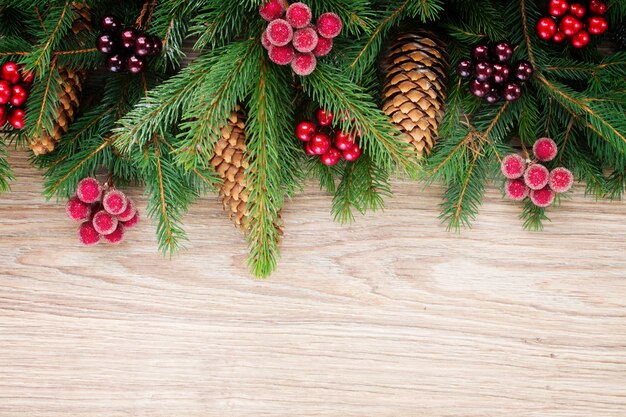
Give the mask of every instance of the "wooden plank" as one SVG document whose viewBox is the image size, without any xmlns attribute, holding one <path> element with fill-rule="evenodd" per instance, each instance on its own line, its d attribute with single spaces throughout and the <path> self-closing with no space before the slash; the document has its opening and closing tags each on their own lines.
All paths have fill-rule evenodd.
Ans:
<svg viewBox="0 0 626 417">
<path fill-rule="evenodd" d="M 543 233 L 523 232 L 517 216 L 521 209 L 491 190 L 474 229 L 458 235 L 446 232 L 437 219 L 440 190 L 400 181 L 394 183 L 395 196 L 384 213 L 369 215 L 348 228 L 333 224 L 329 214 L 330 198 L 311 185 L 285 209 L 286 236 L 280 270 L 265 282 L 251 279 L 243 265 L 246 246 L 213 198 L 205 199 L 185 219 L 191 240 L 186 251 L 170 261 L 157 254 L 153 226 L 145 222 L 119 247 L 80 248 L 75 239 L 76 225 L 65 219 L 63 207 L 42 201 L 40 175 L 27 165 L 26 152 L 11 157 L 18 175 L 11 192 L 0 197 L 0 416 L 175 416 L 581 416 L 623 417 L 626 413 L 626 243 L 625 205 L 591 201 L 577 188 L 573 199 L 552 212 L 553 221 Z"/>
</svg>

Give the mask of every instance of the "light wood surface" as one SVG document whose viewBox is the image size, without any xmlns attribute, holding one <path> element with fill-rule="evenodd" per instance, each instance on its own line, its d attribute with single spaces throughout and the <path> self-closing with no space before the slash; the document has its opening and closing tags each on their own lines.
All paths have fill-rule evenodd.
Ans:
<svg viewBox="0 0 626 417">
<path fill-rule="evenodd" d="M 473 230 L 457 235 L 446 232 L 437 219 L 440 190 L 397 181 L 387 211 L 362 218 L 350 228 L 333 224 L 329 214 L 330 199 L 312 185 L 285 210 L 286 233 L 280 270 L 265 282 L 251 279 L 242 263 L 247 252 L 243 241 L 214 199 L 208 198 L 194 208 L 185 220 L 191 241 L 187 250 L 170 261 L 157 254 L 153 226 L 147 222 L 131 232 L 123 247 L 80 248 L 75 239 L 76 225 L 66 220 L 63 207 L 40 198 L 41 180 L 23 152 L 11 157 L 18 174 L 11 193 L 0 196 L 0 416 L 7 416 L 165 416 L 499 416 L 625 417 L 626 409 L 626 204 L 595 203 L 578 188 L 572 200 L 552 213 L 553 221 L 542 234 L 521 231 L 517 205 L 502 200 L 492 189 Z"/>
</svg>

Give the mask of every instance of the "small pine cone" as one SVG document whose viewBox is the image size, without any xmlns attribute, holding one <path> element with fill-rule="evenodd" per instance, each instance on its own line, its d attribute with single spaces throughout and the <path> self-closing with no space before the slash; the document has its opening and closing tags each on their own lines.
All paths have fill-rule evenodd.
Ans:
<svg viewBox="0 0 626 417">
<path fill-rule="evenodd" d="M 93 31 L 93 19 L 94 19 L 92 10 L 84 3 L 80 2 L 73 2 L 72 7 L 74 14 L 75 18 L 72 27 L 72 31 L 75 35 L 81 32 L 89 32 Z"/>
<path fill-rule="evenodd" d="M 385 82 L 383 90 L 383 110 L 402 133 L 406 142 L 413 145 L 418 156 L 428 154 L 437 141 L 439 124 L 444 113 L 446 77 L 448 68 L 444 44 L 431 32 L 420 31 L 418 32 L 401 34 L 393 42 L 387 54 L 384 65 L 385 69 Z"/>
</svg>

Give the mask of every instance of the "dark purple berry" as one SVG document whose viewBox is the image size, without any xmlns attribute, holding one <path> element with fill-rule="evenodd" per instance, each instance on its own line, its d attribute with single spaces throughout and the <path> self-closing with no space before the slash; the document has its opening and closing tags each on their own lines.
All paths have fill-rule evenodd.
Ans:
<svg viewBox="0 0 626 417">
<path fill-rule="evenodd" d="M 500 95 L 497 89 L 493 88 L 491 90 L 487 92 L 484 96 L 484 98 L 488 103 L 492 104 L 497 103 L 500 99 Z"/>
<path fill-rule="evenodd" d="M 150 37 L 145 35 L 141 35 L 136 38 L 134 50 L 136 55 L 141 56 L 145 56 L 149 55 L 153 47 L 152 41 Z"/>
<path fill-rule="evenodd" d="M 482 97 L 489 92 L 492 88 L 491 83 L 487 82 L 489 81 L 481 82 L 480 80 L 474 79 L 470 84 L 470 92 L 474 95 L 478 97 Z"/>
<path fill-rule="evenodd" d="M 151 41 L 152 47 L 150 51 L 150 55 L 153 56 L 160 54 L 162 50 L 163 46 L 163 44 L 161 40 L 158 36 L 152 36 Z"/>
<path fill-rule="evenodd" d="M 128 58 L 127 67 L 129 72 L 133 74 L 137 74 L 143 71 L 145 65 L 145 61 L 141 58 L 134 55 L 132 55 Z"/>
<path fill-rule="evenodd" d="M 472 64 L 471 60 L 461 60 L 457 66 L 457 74 L 462 78 L 469 78 L 472 74 Z"/>
<path fill-rule="evenodd" d="M 514 101 L 520 98 L 522 94 L 522 90 L 519 84 L 514 82 L 510 82 L 506 84 L 505 85 L 502 91 L 502 93 L 503 97 L 508 101 Z"/>
<path fill-rule="evenodd" d="M 509 80 L 510 73 L 510 68 L 507 64 L 501 63 L 494 63 L 493 66 L 493 80 L 497 83 L 503 83 Z"/>
<path fill-rule="evenodd" d="M 122 25 L 122 24 L 116 17 L 112 16 L 106 16 L 102 19 L 101 24 L 101 26 L 102 30 L 107 31 L 113 33 L 120 29 Z"/>
<path fill-rule="evenodd" d="M 120 54 L 115 54 L 110 56 L 109 56 L 107 60 L 107 67 L 110 71 L 115 73 L 120 72 L 125 68 L 125 61 L 124 57 Z"/>
<path fill-rule="evenodd" d="M 503 63 L 508 62 L 511 58 L 513 54 L 513 48 L 508 42 L 502 41 L 495 45 L 494 50 L 494 54 L 497 60 Z"/>
<path fill-rule="evenodd" d="M 480 61 L 475 65 L 474 72 L 476 78 L 480 81 L 487 81 L 492 77 L 493 73 L 493 65 L 486 61 Z"/>
<path fill-rule="evenodd" d="M 125 49 L 133 49 L 135 45 L 135 43 L 137 36 L 137 32 L 133 29 L 131 28 L 127 28 L 129 29 L 124 29 L 120 34 L 121 46 Z"/>
<path fill-rule="evenodd" d="M 490 60 L 490 53 L 488 45 L 483 44 L 482 44 L 475 46 L 472 52 L 472 57 L 477 61 L 485 60 L 488 61 Z"/>
<path fill-rule="evenodd" d="M 523 81 L 528 81 L 532 76 L 534 72 L 534 70 L 531 64 L 527 61 L 520 61 L 517 65 L 515 71 L 515 76 L 518 80 Z"/>
<path fill-rule="evenodd" d="M 97 41 L 97 48 L 101 53 L 105 54 L 109 54 L 113 52 L 115 48 L 115 42 L 113 36 L 105 33 L 98 36 Z"/>
</svg>

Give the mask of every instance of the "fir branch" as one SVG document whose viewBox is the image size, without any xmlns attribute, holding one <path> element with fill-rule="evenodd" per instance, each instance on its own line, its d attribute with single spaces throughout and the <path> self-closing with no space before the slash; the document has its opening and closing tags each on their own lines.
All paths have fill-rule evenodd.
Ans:
<svg viewBox="0 0 626 417">
<path fill-rule="evenodd" d="M 53 131 L 54 125 L 57 115 L 57 110 L 60 100 L 59 93 L 62 83 L 58 68 L 56 61 L 53 61 L 49 70 L 43 74 L 41 81 L 35 84 L 32 90 L 27 103 L 26 126 L 29 127 L 28 132 L 28 137 L 42 137 L 44 133 Z"/>
<path fill-rule="evenodd" d="M 14 179 L 12 171 L 7 159 L 7 151 L 6 146 L 4 142 L 0 141 L 0 192 L 5 192 L 10 190 L 10 181 Z"/>
<path fill-rule="evenodd" d="M 539 231 L 543 230 L 544 226 L 544 221 L 550 221 L 550 220 L 545 213 L 545 209 L 537 206 L 531 201 L 528 198 L 524 203 L 523 209 L 519 216 L 520 219 L 523 220 L 523 228 L 526 230 L 535 231 Z"/>
</svg>

